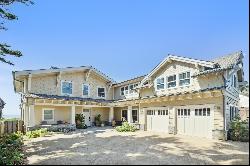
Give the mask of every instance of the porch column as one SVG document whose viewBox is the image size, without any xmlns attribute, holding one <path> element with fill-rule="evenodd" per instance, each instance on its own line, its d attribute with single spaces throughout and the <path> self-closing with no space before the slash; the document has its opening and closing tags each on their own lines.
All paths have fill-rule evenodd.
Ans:
<svg viewBox="0 0 250 166">
<path fill-rule="evenodd" d="M 71 108 L 71 124 L 75 124 L 75 106 L 74 104 Z"/>
<path fill-rule="evenodd" d="M 112 124 L 112 122 L 114 119 L 114 107 L 110 107 L 109 114 L 109 123 Z"/>
<path fill-rule="evenodd" d="M 35 126 L 35 118 L 34 105 L 29 105 L 28 108 L 28 120 L 29 118 L 28 122 L 28 126 L 31 127 Z"/>
<path fill-rule="evenodd" d="M 127 118 L 128 123 L 132 123 L 132 106 L 128 106 L 127 112 L 128 120 Z"/>
</svg>

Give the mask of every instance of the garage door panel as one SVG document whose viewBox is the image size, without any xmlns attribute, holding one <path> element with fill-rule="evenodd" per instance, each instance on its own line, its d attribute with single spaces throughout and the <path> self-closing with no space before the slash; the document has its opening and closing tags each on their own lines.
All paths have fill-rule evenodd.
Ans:
<svg viewBox="0 0 250 166">
<path fill-rule="evenodd" d="M 211 108 L 203 106 L 184 106 L 186 107 L 182 107 L 178 108 L 177 117 L 177 132 L 180 134 L 194 136 L 201 137 L 212 138 L 212 116 Z"/>
<path fill-rule="evenodd" d="M 152 108 L 149 110 L 147 110 L 147 130 L 155 131 L 160 132 L 168 132 L 169 121 L 168 110 L 165 108 Z"/>
</svg>

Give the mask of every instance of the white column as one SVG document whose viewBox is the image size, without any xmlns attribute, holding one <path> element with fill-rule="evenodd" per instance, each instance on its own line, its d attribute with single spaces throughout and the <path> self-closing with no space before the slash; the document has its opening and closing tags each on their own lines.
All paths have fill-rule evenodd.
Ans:
<svg viewBox="0 0 250 166">
<path fill-rule="evenodd" d="M 111 124 L 114 119 L 114 107 L 110 107 L 109 114 L 109 121 Z"/>
<path fill-rule="evenodd" d="M 28 120 L 28 126 L 31 127 L 35 126 L 35 118 L 34 105 L 29 105 L 28 110 L 29 114 L 28 115 L 29 122 Z"/>
<path fill-rule="evenodd" d="M 128 123 L 132 123 L 132 106 L 128 106 L 127 114 L 128 118 L 128 120 L 127 118 Z"/>
<path fill-rule="evenodd" d="M 33 75 L 29 74 L 28 79 L 28 92 L 32 91 L 31 90 L 31 82 L 32 76 Z"/>
<path fill-rule="evenodd" d="M 71 108 L 71 124 L 75 124 L 75 107 L 74 104 Z"/>
</svg>

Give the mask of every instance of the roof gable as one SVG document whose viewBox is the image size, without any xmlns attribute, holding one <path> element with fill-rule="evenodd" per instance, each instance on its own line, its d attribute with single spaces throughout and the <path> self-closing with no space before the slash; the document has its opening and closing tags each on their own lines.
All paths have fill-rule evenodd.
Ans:
<svg viewBox="0 0 250 166">
<path fill-rule="evenodd" d="M 215 63 L 213 62 L 208 61 L 200 60 L 184 57 L 172 55 L 170 55 L 167 57 L 154 68 L 142 81 L 143 84 L 148 78 L 149 78 L 153 75 L 165 65 L 166 63 L 174 61 L 178 61 L 180 62 L 187 63 L 191 64 L 198 65 L 206 67 L 213 68 L 215 67 Z"/>
</svg>

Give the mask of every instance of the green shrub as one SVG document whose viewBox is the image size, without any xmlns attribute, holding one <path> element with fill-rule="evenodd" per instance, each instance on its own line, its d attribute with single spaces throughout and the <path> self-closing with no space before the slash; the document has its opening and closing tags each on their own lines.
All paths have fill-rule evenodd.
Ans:
<svg viewBox="0 0 250 166">
<path fill-rule="evenodd" d="M 230 138 L 234 141 L 245 141 L 243 142 L 249 141 L 249 132 L 248 125 L 247 121 L 242 121 L 240 117 L 238 116 L 236 117 L 231 121 L 230 126 Z"/>
<path fill-rule="evenodd" d="M 136 128 L 128 123 L 129 122 L 123 122 L 122 126 L 119 126 L 115 128 L 118 132 L 135 132 L 136 130 Z"/>
<path fill-rule="evenodd" d="M 10 134 L 3 136 L 0 140 L 0 165 L 19 165 L 23 164 L 24 159 L 23 148 L 23 135 L 19 132 L 11 134 Z"/>
<path fill-rule="evenodd" d="M 48 134 L 48 132 L 46 128 L 42 129 L 41 129 L 30 131 L 27 132 L 26 135 L 28 138 L 35 138 L 42 137 Z"/>
<path fill-rule="evenodd" d="M 96 127 L 97 126 L 101 126 L 102 121 L 101 120 L 101 115 L 99 113 L 95 118 Z"/>
<path fill-rule="evenodd" d="M 85 116 L 84 118 L 83 114 L 76 114 L 75 118 L 76 124 L 76 128 L 79 129 L 86 129 L 87 127 L 87 125 L 85 123 Z"/>
</svg>

